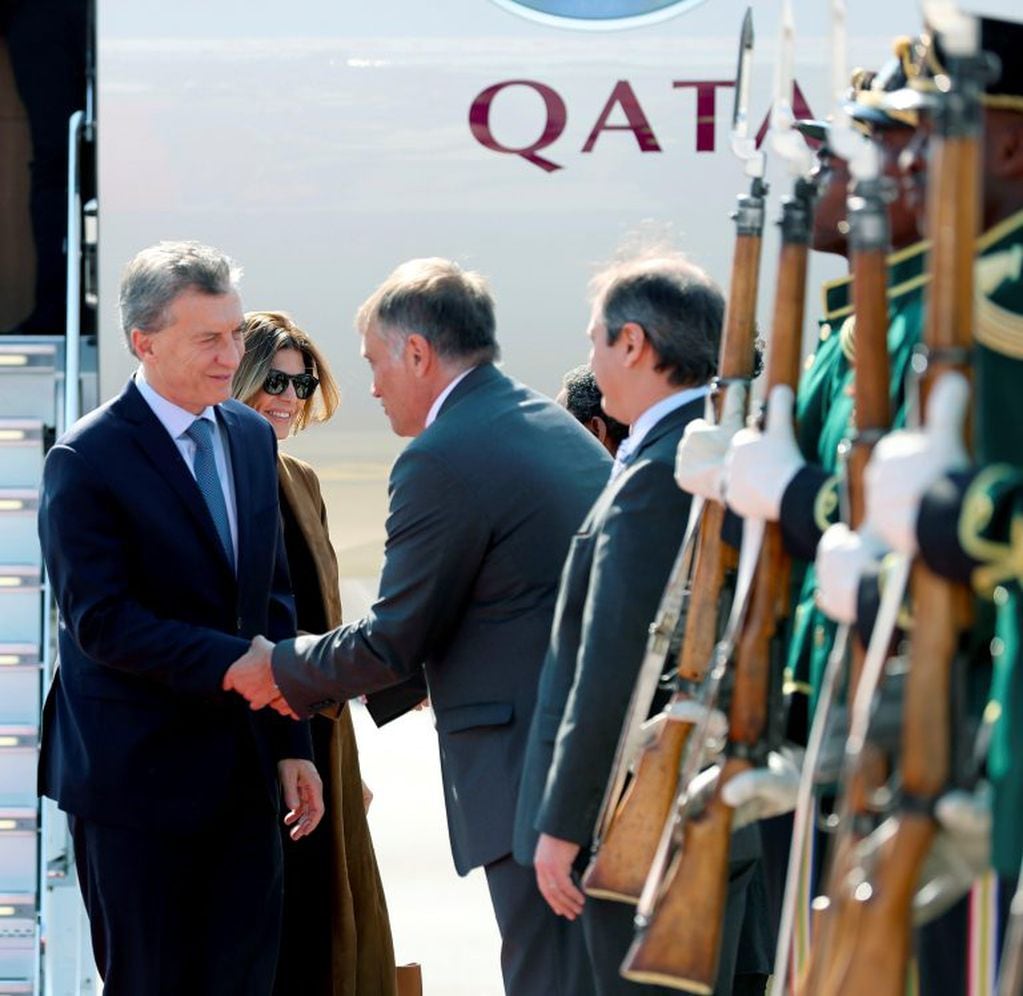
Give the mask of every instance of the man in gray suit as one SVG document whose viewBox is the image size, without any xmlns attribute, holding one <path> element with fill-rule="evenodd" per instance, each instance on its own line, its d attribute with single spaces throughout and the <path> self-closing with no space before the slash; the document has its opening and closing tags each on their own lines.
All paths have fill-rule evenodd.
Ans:
<svg viewBox="0 0 1023 996">
<path fill-rule="evenodd" d="M 580 928 L 554 915 L 541 898 L 531 872 L 512 859 L 512 828 L 528 730 L 535 704 L 537 681 L 549 637 L 558 578 L 571 537 L 606 480 L 611 463 L 601 445 L 562 408 L 505 376 L 494 365 L 497 356 L 492 299 L 482 278 L 442 259 L 404 263 L 363 305 L 357 319 L 377 395 L 397 435 L 414 437 L 392 468 L 385 554 L 379 596 L 366 618 L 321 637 L 307 636 L 273 645 L 259 638 L 224 680 L 257 707 L 267 705 L 303 717 L 353 697 L 426 676 L 437 723 L 452 853 L 459 874 L 484 866 L 502 939 L 502 968 L 507 993 L 517 996 L 586 996 L 593 991 Z"/>
<path fill-rule="evenodd" d="M 618 971 L 633 935 L 633 906 L 582 895 L 573 871 L 592 835 L 648 633 L 685 530 L 691 498 L 673 480 L 675 453 L 686 424 L 703 413 L 709 381 L 715 372 L 724 306 L 720 291 L 701 270 L 679 257 L 661 254 L 616 264 L 597 277 L 590 327 L 591 363 L 608 415 L 632 427 L 617 453 L 611 478 L 572 543 L 562 576 L 550 646 L 541 676 L 516 819 L 514 853 L 522 863 L 534 863 L 538 886 L 554 912 L 573 920 L 581 915 L 599 994 L 669 993 L 675 990 L 625 982 Z M 735 833 L 728 918 L 717 994 L 731 993 L 748 886 L 759 849 L 755 826 Z M 746 938 L 741 969 L 767 977 L 770 956 L 768 939 Z"/>
</svg>

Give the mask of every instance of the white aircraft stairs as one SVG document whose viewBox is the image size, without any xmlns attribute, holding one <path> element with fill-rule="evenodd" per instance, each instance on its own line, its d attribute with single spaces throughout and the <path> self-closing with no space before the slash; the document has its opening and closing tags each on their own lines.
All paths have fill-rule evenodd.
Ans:
<svg viewBox="0 0 1023 996">
<path fill-rule="evenodd" d="M 36 792 L 41 706 L 55 666 L 55 616 L 43 566 L 36 525 L 43 462 L 46 450 L 74 414 L 91 409 L 98 401 L 95 345 L 88 340 L 68 342 L 63 336 L 0 336 L 0 996 L 82 996 L 99 990 L 88 941 L 88 930 L 77 888 L 66 819 L 48 799 L 41 804 Z M 77 388 L 69 399 L 64 389 L 70 375 Z"/>
</svg>

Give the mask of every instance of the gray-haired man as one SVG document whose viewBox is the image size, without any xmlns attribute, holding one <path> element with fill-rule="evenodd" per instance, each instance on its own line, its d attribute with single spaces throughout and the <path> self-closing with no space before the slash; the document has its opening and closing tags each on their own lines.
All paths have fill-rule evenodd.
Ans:
<svg viewBox="0 0 1023 996">
<path fill-rule="evenodd" d="M 78 872 L 106 996 L 183 993 L 258 996 L 272 990 L 280 926 L 281 858 L 276 818 L 281 787 L 298 837 L 312 830 L 322 814 L 322 798 L 306 728 L 271 714 L 253 714 L 221 688 L 224 674 L 255 633 L 294 634 L 294 614 L 280 534 L 274 434 L 263 418 L 229 398 L 231 379 L 240 359 L 242 310 L 236 287 L 238 269 L 219 251 L 192 243 L 163 243 L 143 251 L 128 265 L 121 287 L 122 326 L 141 368 L 119 396 L 75 424 L 52 448 L 45 463 L 39 526 L 45 560 L 60 610 L 60 666 L 45 706 L 39 788 L 69 814 Z"/>
<path fill-rule="evenodd" d="M 607 476 L 611 464 L 601 446 L 563 408 L 506 377 L 494 365 L 497 354 L 492 301 L 483 279 L 445 260 L 429 259 L 405 263 L 366 301 L 357 318 L 374 388 L 397 435 L 414 437 L 392 469 L 385 558 L 378 599 L 366 617 L 322 637 L 302 637 L 273 646 L 259 640 L 225 680 L 255 705 L 272 704 L 303 716 L 336 702 L 426 675 L 437 720 L 450 838 L 457 871 L 484 866 L 502 938 L 502 966 L 506 991 L 514 996 L 585 996 L 593 991 L 579 927 L 556 917 L 541 899 L 531 872 L 512 859 L 512 828 L 526 738 L 535 705 L 537 679 L 549 635 L 558 577 L 572 535 Z"/>
</svg>

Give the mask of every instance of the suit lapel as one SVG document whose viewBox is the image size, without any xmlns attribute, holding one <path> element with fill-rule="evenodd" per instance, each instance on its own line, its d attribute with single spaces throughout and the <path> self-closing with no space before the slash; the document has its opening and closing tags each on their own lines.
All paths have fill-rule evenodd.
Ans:
<svg viewBox="0 0 1023 996">
<path fill-rule="evenodd" d="M 670 412 L 660 419 L 646 434 L 636 452 L 633 462 L 639 459 L 643 452 L 653 445 L 664 436 L 683 427 L 692 419 L 703 415 L 706 397 L 699 397 Z"/>
<path fill-rule="evenodd" d="M 193 476 L 174 441 L 138 391 L 133 382 L 129 383 L 114 407 L 134 428 L 134 440 L 144 456 L 182 501 L 195 524 L 205 538 L 208 546 L 215 551 L 226 570 L 231 569 L 211 516 Z M 239 495 L 238 502 L 240 508 L 242 502 Z"/>
</svg>

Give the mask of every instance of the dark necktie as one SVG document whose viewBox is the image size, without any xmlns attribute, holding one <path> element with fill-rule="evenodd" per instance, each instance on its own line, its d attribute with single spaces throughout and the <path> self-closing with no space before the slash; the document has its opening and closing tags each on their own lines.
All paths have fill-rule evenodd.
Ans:
<svg viewBox="0 0 1023 996">
<path fill-rule="evenodd" d="M 196 481 L 207 506 L 232 568 L 235 566 L 234 551 L 224 493 L 217 471 L 212 439 L 213 425 L 207 418 L 197 418 L 185 432 L 195 443 L 194 469 Z"/>
</svg>

